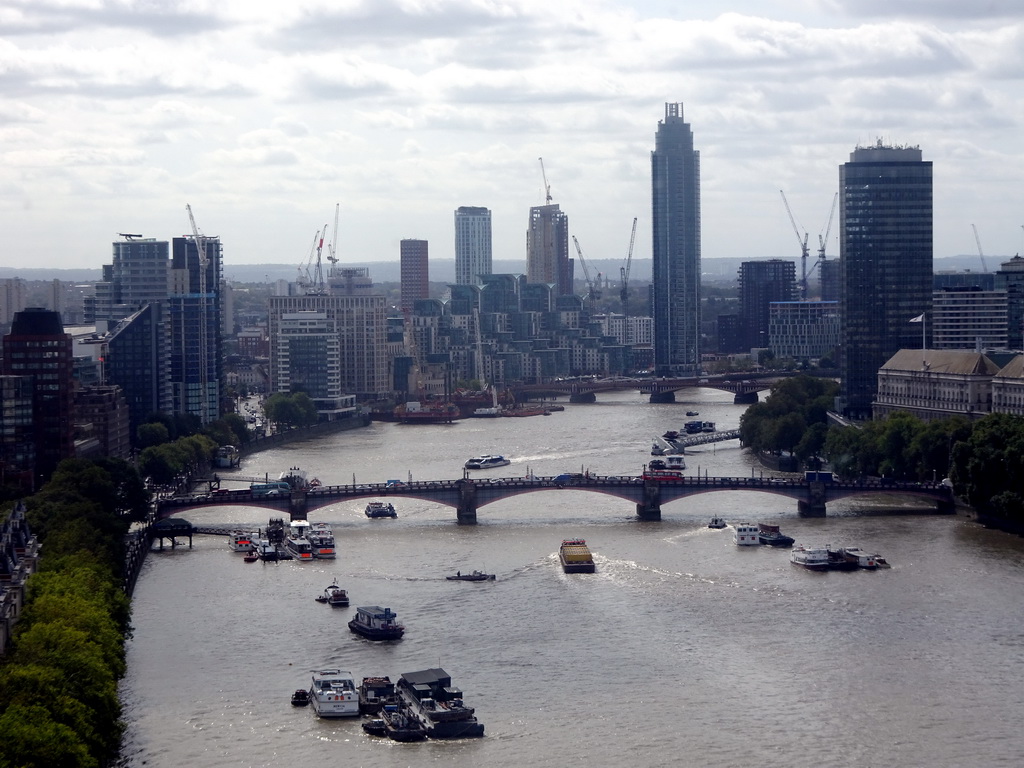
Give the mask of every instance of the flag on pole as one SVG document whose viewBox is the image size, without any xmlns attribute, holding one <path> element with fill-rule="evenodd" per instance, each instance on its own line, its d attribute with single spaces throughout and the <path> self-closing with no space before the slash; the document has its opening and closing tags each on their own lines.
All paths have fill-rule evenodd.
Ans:
<svg viewBox="0 0 1024 768">
<path fill-rule="evenodd" d="M 916 317 L 911 319 L 909 322 L 914 323 L 919 323 L 924 321 L 925 315 L 923 312 L 922 314 Z"/>
</svg>

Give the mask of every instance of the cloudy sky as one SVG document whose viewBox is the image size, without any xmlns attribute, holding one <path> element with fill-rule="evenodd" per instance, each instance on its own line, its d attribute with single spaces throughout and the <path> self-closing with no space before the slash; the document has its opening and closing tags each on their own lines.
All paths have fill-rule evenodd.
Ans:
<svg viewBox="0 0 1024 768">
<path fill-rule="evenodd" d="M 427 238 L 432 258 L 453 258 L 453 210 L 463 204 L 492 208 L 495 259 L 524 259 L 528 209 L 545 198 L 538 158 L 543 157 L 551 192 L 589 258 L 624 258 L 634 215 L 639 221 L 635 258 L 650 257 L 650 151 L 665 102 L 682 102 L 702 157 L 703 257 L 798 257 L 798 242 L 778 191 L 784 190 L 797 221 L 814 246 L 825 228 L 841 165 L 858 143 L 918 144 L 935 167 L 935 256 L 976 253 L 973 223 L 992 269 L 1000 257 L 1024 251 L 1024 4 L 1019 0 L 398 0 L 0 0 L 0 207 L 3 266 L 97 267 L 110 261 L 110 243 L 123 231 L 164 239 L 189 233 L 188 202 L 203 233 L 222 237 L 227 263 L 307 263 L 316 230 L 332 223 L 340 203 L 338 252 L 342 262 L 396 260 L 400 238 Z M 837 254 L 837 216 L 827 253 Z"/>
</svg>

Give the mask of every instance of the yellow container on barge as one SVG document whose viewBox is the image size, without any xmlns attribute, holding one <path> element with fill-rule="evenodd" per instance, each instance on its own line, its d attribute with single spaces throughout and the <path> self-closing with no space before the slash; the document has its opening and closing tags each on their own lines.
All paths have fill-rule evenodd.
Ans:
<svg viewBox="0 0 1024 768">
<path fill-rule="evenodd" d="M 559 556 L 564 572 L 569 573 L 592 573 L 596 570 L 592 555 L 584 539 L 567 539 L 562 542 L 559 551 Z"/>
</svg>

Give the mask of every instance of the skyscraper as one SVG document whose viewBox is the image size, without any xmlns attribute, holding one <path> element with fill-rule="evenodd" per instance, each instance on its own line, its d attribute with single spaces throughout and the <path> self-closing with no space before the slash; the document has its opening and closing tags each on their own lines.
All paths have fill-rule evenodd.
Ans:
<svg viewBox="0 0 1024 768">
<path fill-rule="evenodd" d="M 850 418 L 870 418 L 876 394 L 878 371 L 898 350 L 922 346 L 922 327 L 920 318 L 929 323 L 933 283 L 932 203 L 932 162 L 923 160 L 920 148 L 887 146 L 880 142 L 870 147 L 857 147 L 846 164 L 840 166 L 840 239 L 842 339 L 840 357 L 842 382 L 838 408 Z"/>
<path fill-rule="evenodd" d="M 541 283 L 554 285 L 556 295 L 567 295 L 573 292 L 573 272 L 568 249 L 569 236 L 567 215 L 561 211 L 558 204 L 531 207 L 529 227 L 527 234 L 527 275 L 529 283 Z"/>
<path fill-rule="evenodd" d="M 403 313 L 411 312 L 414 304 L 417 300 L 429 298 L 428 249 L 428 241 L 415 239 L 403 239 L 400 243 L 400 279 L 401 297 L 400 302 Z"/>
<path fill-rule="evenodd" d="M 741 263 L 739 274 L 740 309 L 742 328 L 744 335 L 744 346 L 748 349 L 769 347 L 770 306 L 772 302 L 786 302 L 795 301 L 797 297 L 796 268 L 795 262 L 781 259 L 770 259 L 759 261 L 746 261 Z"/>
<path fill-rule="evenodd" d="M 488 208 L 463 206 L 458 208 L 454 213 L 455 237 L 456 285 L 481 285 L 481 276 L 492 273 L 492 243 L 491 212 Z"/>
<path fill-rule="evenodd" d="M 3 375 L 32 376 L 33 408 L 32 418 L 35 448 L 35 475 L 37 488 L 50 477 L 60 461 L 74 456 L 74 393 L 72 336 L 64 331 L 59 313 L 41 308 L 28 308 L 15 314 L 10 333 L 3 337 Z"/>
<path fill-rule="evenodd" d="M 665 118 L 659 122 L 652 154 L 652 212 L 653 248 L 652 313 L 654 320 L 654 344 L 655 370 L 660 375 L 693 375 L 700 373 L 700 312 L 701 290 L 700 185 L 699 153 L 693 149 L 693 135 L 689 124 L 684 121 L 682 103 L 665 103 Z"/>
</svg>

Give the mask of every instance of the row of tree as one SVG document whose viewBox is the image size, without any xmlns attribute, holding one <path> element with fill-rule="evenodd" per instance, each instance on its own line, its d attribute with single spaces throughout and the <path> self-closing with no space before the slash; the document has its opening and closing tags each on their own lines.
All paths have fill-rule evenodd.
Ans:
<svg viewBox="0 0 1024 768">
<path fill-rule="evenodd" d="M 15 631 L 13 647 L 0 668 L 0 767 L 101 766 L 116 756 L 122 732 L 121 713 L 117 684 L 125 672 L 124 640 L 130 631 L 130 601 L 122 590 L 123 540 L 131 520 L 146 515 L 148 495 L 138 474 L 128 463 L 110 459 L 97 462 L 74 460 L 63 461 L 47 485 L 26 502 L 28 523 L 43 543 L 40 570 L 29 578 L 25 609 Z"/>
<path fill-rule="evenodd" d="M 985 517 L 1011 529 L 1024 529 L 1024 490 L 1017 479 L 1024 476 L 1024 418 L 1005 414 L 992 414 L 973 422 L 961 417 L 924 421 L 910 413 L 896 412 L 883 419 L 849 427 L 829 426 L 827 416 L 839 386 L 833 381 L 798 375 L 775 384 L 766 400 L 750 407 L 741 418 L 741 438 L 746 447 L 761 452 L 777 453 L 790 452 L 811 466 L 817 457 L 823 457 L 838 476 L 845 478 L 872 476 L 923 482 L 949 478 L 956 495 Z"/>
</svg>

